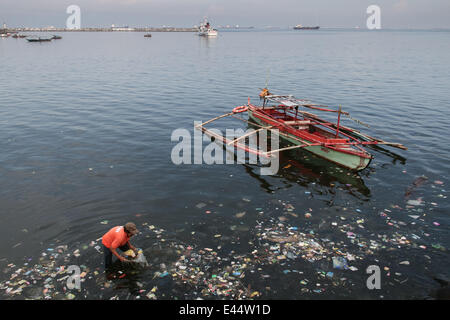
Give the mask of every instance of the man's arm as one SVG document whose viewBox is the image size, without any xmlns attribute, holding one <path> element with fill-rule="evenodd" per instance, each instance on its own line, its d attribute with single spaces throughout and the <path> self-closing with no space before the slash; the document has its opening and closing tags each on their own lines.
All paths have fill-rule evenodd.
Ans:
<svg viewBox="0 0 450 320">
<path fill-rule="evenodd" d="M 137 248 L 132 245 L 128 239 L 127 243 L 130 249 L 133 250 L 137 255 L 138 251 Z"/>
<path fill-rule="evenodd" d="M 119 254 L 117 252 L 115 248 L 112 248 L 110 249 L 113 254 L 122 262 L 124 262 L 128 261 L 127 259 L 123 257 Z"/>
</svg>

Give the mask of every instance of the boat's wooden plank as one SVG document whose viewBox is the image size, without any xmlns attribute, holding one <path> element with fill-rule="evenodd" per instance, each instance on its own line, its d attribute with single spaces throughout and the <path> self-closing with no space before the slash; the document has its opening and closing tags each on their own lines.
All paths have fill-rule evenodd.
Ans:
<svg viewBox="0 0 450 320">
<path fill-rule="evenodd" d="M 195 126 L 196 128 L 201 127 L 207 124 L 217 120 L 234 114 L 233 112 L 229 113 L 228 113 L 214 118 L 207 121 L 203 123 L 201 123 Z"/>
<path fill-rule="evenodd" d="M 284 121 L 284 124 L 289 125 L 306 125 L 311 124 L 311 121 L 309 120 L 298 120 L 294 121 Z"/>
<path fill-rule="evenodd" d="M 341 133 L 344 129 L 344 131 L 348 131 L 353 134 L 362 138 L 364 138 L 370 141 L 379 142 L 378 144 L 383 144 L 398 148 L 404 150 L 408 150 L 408 148 L 403 145 L 399 143 L 393 143 L 384 141 L 378 138 L 372 137 L 368 135 L 362 133 L 358 130 L 350 127 L 345 126 L 341 126 L 340 129 Z M 301 113 L 308 117 L 320 122 L 325 123 L 330 126 L 334 128 L 338 127 L 334 124 L 323 120 L 311 113 L 300 111 L 298 112 Z"/>
<path fill-rule="evenodd" d="M 265 152 L 260 151 L 256 149 L 253 149 L 241 144 L 235 142 L 234 147 L 235 147 L 257 155 L 263 157 L 268 158 L 272 157 L 269 155 Z M 202 126 L 201 126 L 197 128 L 201 129 L 205 134 L 206 134 L 215 138 L 222 142 L 224 144 L 226 144 L 230 141 L 223 136 L 215 133 L 209 130 Z"/>
<path fill-rule="evenodd" d="M 378 138 L 372 137 L 368 135 L 362 133 L 358 131 L 355 131 L 350 128 L 346 127 L 345 129 L 349 131 L 353 134 L 362 138 L 369 140 L 371 142 L 375 142 L 371 144 L 386 145 L 387 145 L 404 150 L 408 150 L 408 148 L 403 145 L 399 143 L 387 142 Z"/>
<path fill-rule="evenodd" d="M 383 142 L 379 141 L 374 141 L 377 142 L 373 144 L 380 145 L 387 145 L 398 148 L 404 150 L 408 150 L 408 148 L 403 145 L 399 143 L 385 142 L 384 140 Z"/>
<path fill-rule="evenodd" d="M 267 152 L 267 155 L 270 155 L 274 153 L 278 153 L 283 151 L 290 150 L 294 149 L 308 147 L 313 146 L 317 146 L 324 145 L 321 143 L 317 143 L 315 144 L 310 144 L 296 145 L 288 147 L 286 147 L 282 148 Z"/>
<path fill-rule="evenodd" d="M 279 131 L 278 134 L 289 138 L 300 142 L 305 144 L 308 143 L 303 140 L 294 136 L 290 135 L 284 133 Z M 231 116 L 237 119 L 247 123 L 258 127 L 262 128 L 265 127 L 258 124 L 241 118 L 234 115 Z"/>
<path fill-rule="evenodd" d="M 260 131 L 264 130 L 268 130 L 268 129 L 272 128 L 272 126 L 268 126 L 268 127 L 261 128 L 248 133 L 243 135 L 228 143 L 228 145 L 231 145 L 253 134 L 255 134 Z"/>
</svg>

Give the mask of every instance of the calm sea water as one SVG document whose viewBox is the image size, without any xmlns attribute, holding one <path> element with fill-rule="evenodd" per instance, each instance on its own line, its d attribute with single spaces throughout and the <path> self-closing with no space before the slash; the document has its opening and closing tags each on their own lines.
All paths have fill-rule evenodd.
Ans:
<svg viewBox="0 0 450 320">
<path fill-rule="evenodd" d="M 22 39 L 0 39 L 0 264 L 3 269 L 9 264 L 37 263 L 42 252 L 61 244 L 67 244 L 74 250 L 99 238 L 111 227 L 133 220 L 143 232 L 134 242 L 143 249 L 154 247 L 160 239 L 145 235 L 146 223 L 164 229 L 170 240 L 202 248 L 206 246 L 243 254 L 251 252 L 258 237 L 257 222 L 283 221 L 321 239 L 341 241 L 344 246 L 358 245 L 360 238 L 352 239 L 335 227 L 357 219 L 364 219 L 363 227 L 352 230 L 368 241 L 404 237 L 411 243 L 398 246 L 387 240 L 385 249 L 376 250 L 357 262 L 358 271 L 337 271 L 329 258 L 320 262 L 292 261 L 303 274 L 281 272 L 294 267 L 287 262 L 273 265 L 269 280 L 253 275 L 242 280 L 263 293 L 262 297 L 274 299 L 333 298 L 420 298 L 439 286 L 432 278 L 440 273 L 448 277 L 449 217 L 448 197 L 450 142 L 447 134 L 450 130 L 450 65 L 448 59 L 450 32 L 321 30 L 317 32 L 286 31 L 220 32 L 218 39 L 204 39 L 190 33 L 154 33 L 152 38 L 144 38 L 142 33 L 62 33 L 63 39 L 49 43 L 29 43 Z M 281 168 L 276 176 L 260 176 L 256 165 L 174 165 L 171 160 L 171 133 L 179 127 L 193 132 L 193 122 L 212 118 L 245 103 L 249 96 L 254 102 L 267 81 L 272 92 L 310 99 L 321 104 L 340 105 L 354 117 L 372 126 L 365 128 L 345 118 L 345 124 L 386 140 L 405 144 L 410 150 L 388 149 L 396 154 L 370 150 L 375 157 L 369 168 L 356 175 L 325 164 L 301 152 L 283 154 Z M 331 286 L 321 293 L 303 292 L 300 280 L 309 279 L 314 290 L 318 272 L 335 271 L 335 277 L 352 279 L 353 287 Z M 366 266 L 379 265 L 383 273 L 381 290 L 369 291 L 366 287 Z M 134 297 L 126 284 L 109 294 L 91 285 L 87 297 Z M 93 269 L 102 267 L 102 255 L 84 255 L 76 261 Z M 176 260 L 162 252 L 146 251 L 149 262 L 170 264 Z M 139 274 L 145 290 L 151 289 L 154 269 Z M 231 121 L 218 124 L 221 128 L 243 127 L 243 123 Z M 166 298 L 189 297 L 185 291 L 175 295 L 161 285 L 161 290 L 167 290 Z M 413 183 L 420 176 L 427 176 L 426 182 L 415 188 Z M 6 270 L 0 274 L 0 281 L 8 280 L 11 274 Z M 287 203 L 294 207 L 293 215 L 285 210 Z M 420 205 L 407 205 L 409 200 L 416 200 Z M 242 218 L 235 217 L 238 212 L 246 212 Z M 313 215 L 308 220 L 304 215 L 307 211 Z"/>
</svg>

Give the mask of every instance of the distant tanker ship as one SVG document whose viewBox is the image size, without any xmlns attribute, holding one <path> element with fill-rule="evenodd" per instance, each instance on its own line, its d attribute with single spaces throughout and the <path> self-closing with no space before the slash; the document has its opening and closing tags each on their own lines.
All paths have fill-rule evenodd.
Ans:
<svg viewBox="0 0 450 320">
<path fill-rule="evenodd" d="M 318 26 L 312 27 L 307 27 L 303 26 L 300 24 L 298 25 L 297 25 L 292 29 L 299 30 L 317 30 L 321 27 Z"/>
</svg>

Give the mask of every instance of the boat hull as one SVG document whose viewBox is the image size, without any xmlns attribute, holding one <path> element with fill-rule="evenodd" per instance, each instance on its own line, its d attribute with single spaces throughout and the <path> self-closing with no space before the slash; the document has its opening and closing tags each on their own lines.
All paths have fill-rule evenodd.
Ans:
<svg viewBox="0 0 450 320">
<path fill-rule="evenodd" d="M 49 38 L 51 39 L 27 39 L 28 42 L 49 42 L 53 39 Z"/>
<path fill-rule="evenodd" d="M 319 157 L 351 170 L 358 171 L 362 170 L 370 164 L 372 157 L 368 154 L 365 156 L 361 156 L 357 154 L 343 152 L 332 148 L 321 146 L 313 146 L 301 148 Z M 288 135 L 280 135 L 280 137 L 286 141 L 295 145 L 303 144 L 293 134 L 285 133 Z M 250 118 L 256 123 L 263 126 L 271 125 L 266 122 L 253 115 L 253 113 L 249 108 L 248 113 Z M 302 140 L 308 143 L 314 143 L 314 141 Z"/>
<path fill-rule="evenodd" d="M 321 28 L 318 26 L 314 27 L 296 27 L 292 28 L 295 30 L 318 30 Z"/>
<path fill-rule="evenodd" d="M 214 30 L 215 31 L 199 32 L 198 36 L 199 34 L 199 36 L 208 37 L 217 37 L 218 33 L 218 32 Z"/>
</svg>

